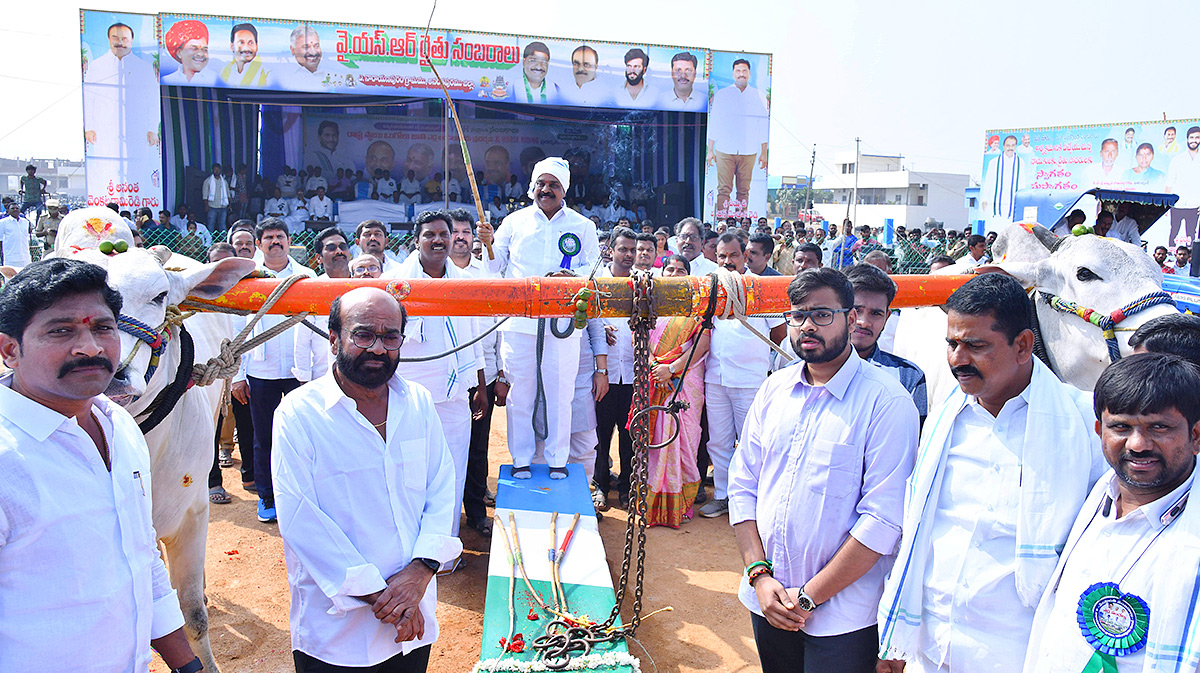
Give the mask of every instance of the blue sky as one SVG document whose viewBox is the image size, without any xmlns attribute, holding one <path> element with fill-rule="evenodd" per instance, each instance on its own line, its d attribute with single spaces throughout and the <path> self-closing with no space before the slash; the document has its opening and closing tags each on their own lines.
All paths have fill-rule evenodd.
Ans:
<svg viewBox="0 0 1200 673">
<path fill-rule="evenodd" d="M 510 3 L 480 0 L 439 0 L 433 26 L 481 31 L 699 46 L 722 50 L 766 51 L 774 54 L 770 171 L 774 174 L 807 174 L 812 144 L 818 148 L 817 174 L 829 173 L 834 151 L 853 150 L 855 136 L 862 137 L 864 153 L 901 153 L 915 170 L 960 172 L 979 177 L 985 129 L 1200 117 L 1200 90 L 1194 72 L 1200 52 L 1192 35 L 1200 18 L 1200 3 L 1185 0 L 1064 2 L 1057 0 L 993 2 L 918 1 L 899 4 L 880 0 L 695 2 Z M 0 34 L 0 81 L 8 95 L 0 108 L 0 156 L 82 158 L 78 5 L 53 1 L 9 6 Z M 395 3 L 259 0 L 253 3 L 214 0 L 185 8 L 210 14 L 233 14 L 424 27 L 432 4 L 424 0 Z M 184 4 L 146 0 L 112 0 L 93 8 L 135 12 L 185 11 Z"/>
</svg>

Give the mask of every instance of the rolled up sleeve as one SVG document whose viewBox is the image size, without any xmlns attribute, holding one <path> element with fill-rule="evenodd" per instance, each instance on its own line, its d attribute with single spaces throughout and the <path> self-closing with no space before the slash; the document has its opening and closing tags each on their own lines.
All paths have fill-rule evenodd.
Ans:
<svg viewBox="0 0 1200 673">
<path fill-rule="evenodd" d="M 176 631 L 184 625 L 184 619 L 179 605 L 177 593 L 172 587 L 170 583 L 169 575 L 161 558 L 156 549 L 151 568 L 153 579 L 153 603 L 150 634 L 151 640 L 155 640 Z"/>
<path fill-rule="evenodd" d="M 919 414 L 910 396 L 895 395 L 881 402 L 877 413 L 872 414 L 865 445 L 862 496 L 857 506 L 858 518 L 851 528 L 850 534 L 866 547 L 882 555 L 889 555 L 895 552 L 901 536 L 906 483 L 914 464 L 919 432 Z"/>
</svg>

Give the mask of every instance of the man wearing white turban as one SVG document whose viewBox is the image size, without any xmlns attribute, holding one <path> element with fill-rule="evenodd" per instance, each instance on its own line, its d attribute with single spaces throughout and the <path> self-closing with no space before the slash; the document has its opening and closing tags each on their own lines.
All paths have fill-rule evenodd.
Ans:
<svg viewBox="0 0 1200 673">
<path fill-rule="evenodd" d="M 508 437 L 515 478 L 529 478 L 529 465 L 535 461 L 549 464 L 551 478 L 565 478 L 570 446 L 571 422 L 570 408 L 580 353 L 580 332 L 574 331 L 562 339 L 551 334 L 546 320 L 514 318 L 505 323 L 501 351 L 502 368 L 497 379 L 497 391 L 508 385 Z M 563 205 L 570 182 L 569 163 L 557 156 L 539 161 L 533 169 L 528 194 L 535 204 L 508 215 L 497 233 L 487 221 L 478 223 L 478 236 L 486 248 L 484 259 L 490 273 L 512 278 L 539 276 L 588 276 L 600 255 L 595 223 Z M 539 378 L 544 398 L 539 397 Z"/>
</svg>

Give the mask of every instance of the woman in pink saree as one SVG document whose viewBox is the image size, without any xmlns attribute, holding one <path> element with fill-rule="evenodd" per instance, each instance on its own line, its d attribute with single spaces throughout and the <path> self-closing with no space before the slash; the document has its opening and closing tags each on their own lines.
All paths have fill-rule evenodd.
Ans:
<svg viewBox="0 0 1200 673">
<path fill-rule="evenodd" d="M 702 334 L 685 376 L 684 368 L 700 327 L 700 319 L 691 317 L 660 318 L 650 335 L 654 386 L 650 405 L 665 405 L 682 380 L 683 388 L 677 399 L 688 403 L 689 409 L 679 412 L 679 435 L 667 446 L 649 451 L 647 521 L 650 526 L 661 525 L 677 528 L 692 517 L 692 510 L 700 479 L 697 467 L 697 453 L 700 436 L 700 420 L 704 397 L 704 363 L 709 347 L 709 333 Z M 663 412 L 653 412 L 650 416 L 651 445 L 660 444 L 668 440 L 675 432 L 675 422 L 671 415 Z M 686 276 L 690 274 L 690 263 L 681 256 L 671 255 L 663 266 L 663 277 Z"/>
</svg>

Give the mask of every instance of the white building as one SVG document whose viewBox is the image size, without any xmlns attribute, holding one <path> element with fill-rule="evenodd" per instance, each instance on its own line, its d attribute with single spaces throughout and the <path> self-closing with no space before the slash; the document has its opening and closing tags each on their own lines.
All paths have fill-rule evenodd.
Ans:
<svg viewBox="0 0 1200 673">
<path fill-rule="evenodd" d="M 814 208 L 829 222 L 839 224 L 848 216 L 858 225 L 883 227 L 886 219 L 892 219 L 894 226 L 922 226 L 931 218 L 959 230 L 969 221 L 963 195 L 970 178 L 965 174 L 922 172 L 903 170 L 898 156 L 860 155 L 857 166 L 855 152 L 835 154 L 836 174 L 816 177 L 813 188 L 819 193 L 827 190 L 833 194 L 833 202 L 814 204 Z M 854 199 L 856 173 L 858 182 L 857 208 Z"/>
</svg>

